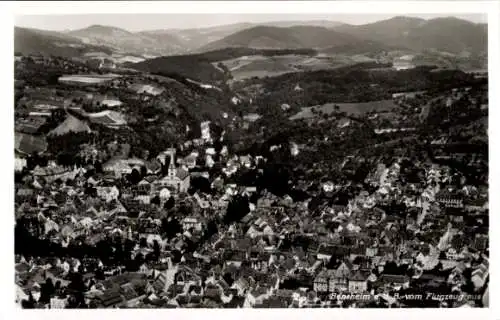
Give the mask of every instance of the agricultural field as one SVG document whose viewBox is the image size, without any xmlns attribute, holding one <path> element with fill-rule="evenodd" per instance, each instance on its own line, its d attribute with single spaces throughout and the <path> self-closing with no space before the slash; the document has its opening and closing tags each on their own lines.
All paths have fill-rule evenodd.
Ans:
<svg viewBox="0 0 500 320">
<path fill-rule="evenodd" d="M 41 152 L 45 151 L 47 148 L 47 143 L 44 137 L 27 134 L 15 131 L 15 150 L 16 150 L 23 154 L 29 154 Z"/>
<path fill-rule="evenodd" d="M 114 79 L 119 76 L 113 75 L 85 75 L 81 74 L 83 75 L 68 75 L 62 76 L 57 80 L 62 83 L 77 84 L 90 85 L 97 84 L 113 80 Z"/>
<path fill-rule="evenodd" d="M 356 103 L 328 103 L 323 105 L 303 108 L 301 111 L 290 117 L 290 120 L 305 119 L 317 117 L 319 113 L 324 114 L 331 114 L 335 112 L 335 105 L 339 106 L 338 112 L 345 112 L 346 114 L 355 115 L 363 114 L 372 111 L 382 112 L 385 111 L 391 111 L 392 109 L 397 107 L 393 100 L 382 100 L 366 102 Z M 312 111 L 314 110 L 318 113 Z"/>
<path fill-rule="evenodd" d="M 314 56 L 300 55 L 266 56 L 258 55 L 252 56 L 245 56 L 213 63 L 214 67 L 221 63 L 231 72 L 234 81 L 238 81 L 255 77 L 260 78 L 280 75 L 293 72 L 308 71 L 327 69 L 332 69 L 340 66 L 344 66 L 350 64 L 355 63 L 361 58 L 358 56 L 349 57 L 345 56 L 336 56 L 318 55 Z"/>
</svg>

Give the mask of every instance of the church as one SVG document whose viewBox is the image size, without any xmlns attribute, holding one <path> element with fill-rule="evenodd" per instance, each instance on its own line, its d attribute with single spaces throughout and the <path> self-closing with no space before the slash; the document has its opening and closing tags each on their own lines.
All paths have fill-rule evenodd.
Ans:
<svg viewBox="0 0 500 320">
<path fill-rule="evenodd" d="M 185 192 L 189 189 L 190 183 L 190 177 L 189 172 L 181 168 L 177 168 L 175 164 L 175 156 L 176 150 L 173 148 L 169 148 L 167 152 L 170 156 L 170 161 L 167 175 L 163 178 L 156 182 L 157 188 L 166 187 L 174 191 L 179 192 Z M 162 161 L 163 165 L 166 161 Z"/>
</svg>

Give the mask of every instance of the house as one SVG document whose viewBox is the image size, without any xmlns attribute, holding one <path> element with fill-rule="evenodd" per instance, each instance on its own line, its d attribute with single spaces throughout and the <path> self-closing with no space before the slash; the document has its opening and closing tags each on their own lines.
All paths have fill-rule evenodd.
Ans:
<svg viewBox="0 0 500 320">
<path fill-rule="evenodd" d="M 410 251 L 405 251 L 399 255 L 399 263 L 403 264 L 407 264 L 408 265 L 413 263 L 413 257 Z"/>
<path fill-rule="evenodd" d="M 145 294 L 141 294 L 137 292 L 136 288 L 131 282 L 125 284 L 120 287 L 120 290 L 124 304 L 126 307 L 131 308 L 136 307 L 139 303 L 145 296 Z"/>
<path fill-rule="evenodd" d="M 119 191 L 117 187 L 115 186 L 110 187 L 106 186 L 100 186 L 96 187 L 97 196 L 106 201 L 107 202 L 109 202 L 113 200 L 117 200 L 119 195 Z"/>
<path fill-rule="evenodd" d="M 209 121 L 205 121 L 200 123 L 201 134 L 201 138 L 204 142 L 208 142 L 212 140 L 211 135 L 210 124 L 212 123 Z"/>
<path fill-rule="evenodd" d="M 15 172 L 21 172 L 26 166 L 27 168 L 27 159 L 25 158 L 16 151 L 18 150 L 15 150 L 15 161 L 14 165 L 15 169 Z"/>
<path fill-rule="evenodd" d="M 262 304 L 265 299 L 269 298 L 270 295 L 268 289 L 264 287 L 259 287 L 257 288 L 249 291 L 245 297 L 245 301 L 243 305 L 244 308 L 249 308 L 253 307 L 258 304 Z"/>
<path fill-rule="evenodd" d="M 328 292 L 329 287 L 328 286 L 331 273 L 329 270 L 323 269 L 316 277 L 314 280 L 313 286 L 313 290 L 317 292 Z"/>
<path fill-rule="evenodd" d="M 203 200 L 197 192 L 196 194 L 195 192 L 194 197 L 200 209 L 206 209 L 210 207 L 210 202 L 204 199 Z"/>
<path fill-rule="evenodd" d="M 150 204 L 151 200 L 151 196 L 146 194 L 147 195 L 142 194 L 138 194 L 134 199 L 143 204 L 147 204 L 146 205 Z"/>
<path fill-rule="evenodd" d="M 409 277 L 405 275 L 384 274 L 382 274 L 377 281 L 379 281 L 382 285 L 387 286 L 389 286 L 407 288 L 409 287 Z"/>
<path fill-rule="evenodd" d="M 241 164 L 242 165 L 248 168 L 250 168 L 252 165 L 252 159 L 250 155 L 245 155 L 247 156 L 241 156 L 240 155 L 239 160 Z"/>
<path fill-rule="evenodd" d="M 322 260 L 323 260 L 326 262 L 328 262 L 332 256 L 334 250 L 333 246 L 329 246 L 325 245 L 322 244 L 318 249 L 317 255 L 317 259 Z"/>
<path fill-rule="evenodd" d="M 249 283 L 244 277 L 240 277 L 232 284 L 231 289 L 235 289 L 236 290 L 238 295 L 241 296 L 245 295 L 248 289 L 249 290 L 250 289 L 250 285 Z"/>
<path fill-rule="evenodd" d="M 102 295 L 98 297 L 98 305 L 102 308 L 112 308 L 116 307 L 122 303 L 123 301 L 122 297 L 118 289 L 112 288 L 114 289 L 109 289 L 105 291 Z"/>
<path fill-rule="evenodd" d="M 237 250 L 229 250 L 225 252 L 224 251 L 224 256 L 227 257 L 225 261 L 226 266 L 234 265 L 238 268 L 241 266 L 242 262 L 246 260 L 246 257 L 245 252 Z"/>
<path fill-rule="evenodd" d="M 76 168 L 73 170 L 57 165 L 54 161 L 50 161 L 46 167 L 42 167 L 38 166 L 33 170 L 33 177 L 40 178 L 44 180 L 49 183 L 59 180 L 65 181 L 70 180 L 74 180 L 77 175 L 81 170 Z"/>
<path fill-rule="evenodd" d="M 335 271 L 333 275 L 334 276 L 329 279 L 329 291 L 332 292 L 336 290 L 340 290 L 343 291 L 348 289 L 348 280 L 351 274 L 352 269 L 352 265 L 349 261 L 345 261 L 340 264 L 340 265 Z"/>
<path fill-rule="evenodd" d="M 198 218 L 194 217 L 187 217 L 182 220 L 182 226 L 184 230 L 188 230 L 193 229 L 200 231 L 202 230 L 202 225 Z"/>
<path fill-rule="evenodd" d="M 488 203 L 487 199 L 477 198 L 479 199 L 469 200 L 465 201 L 464 206 L 465 210 L 470 212 L 473 211 L 483 211 L 488 210 Z"/>
<path fill-rule="evenodd" d="M 442 190 L 436 194 L 436 201 L 438 201 L 441 205 L 442 203 L 445 207 L 464 208 L 463 197 L 456 193 L 452 192 L 448 190 Z"/>
<path fill-rule="evenodd" d="M 250 260 L 251 267 L 256 270 L 266 270 L 268 267 L 270 258 L 270 254 L 268 252 L 252 251 L 248 256 L 248 260 Z"/>
<path fill-rule="evenodd" d="M 457 260 L 461 258 L 463 258 L 462 257 L 456 249 L 452 247 L 450 247 L 445 253 L 447 259 L 450 260 Z"/>
<path fill-rule="evenodd" d="M 196 167 L 197 157 L 197 155 L 192 153 L 183 159 L 183 163 L 190 169 L 192 169 Z"/>
<path fill-rule="evenodd" d="M 154 191 L 153 187 L 153 183 L 158 180 L 158 177 L 155 175 L 152 175 L 144 177 L 138 184 L 137 183 L 136 190 L 139 192 L 144 193 L 148 193 Z"/>
<path fill-rule="evenodd" d="M 65 309 L 65 308 L 67 304 L 67 299 L 61 299 L 57 297 L 55 297 L 50 299 L 50 309 Z"/>
<path fill-rule="evenodd" d="M 140 159 L 112 159 L 103 165 L 103 171 L 107 174 L 111 174 L 118 178 L 131 173 L 134 166 L 139 166 L 139 167 L 144 165 L 144 161 Z"/>
<path fill-rule="evenodd" d="M 366 292 L 367 290 L 367 281 L 369 274 L 360 270 L 358 270 L 348 278 L 348 288 L 349 292 L 353 293 L 357 293 Z"/>
<path fill-rule="evenodd" d="M 347 256 L 349 253 L 349 249 L 344 246 L 319 244 L 319 247 L 316 243 L 317 250 L 316 252 L 318 260 L 322 260 L 326 262 L 328 262 L 331 258 L 334 255 L 342 257 Z"/>
<path fill-rule="evenodd" d="M 46 271 L 45 275 L 46 279 L 50 278 L 54 284 L 58 282 L 60 282 L 62 287 L 69 285 L 70 281 L 66 279 L 65 278 L 65 273 L 62 269 L 54 267 Z"/>
<path fill-rule="evenodd" d="M 378 247 L 373 246 L 371 247 L 367 247 L 365 250 L 365 256 L 369 257 L 373 257 L 377 255 L 378 251 Z"/>
<path fill-rule="evenodd" d="M 174 279 L 176 272 L 177 274 L 177 269 L 175 266 L 174 268 L 170 268 L 159 274 L 153 282 L 152 287 L 157 293 L 166 293 L 170 286 L 174 283 Z"/>
<path fill-rule="evenodd" d="M 475 288 L 482 288 L 485 284 L 489 275 L 489 260 L 488 258 L 484 258 L 483 262 L 472 272 L 472 278 L 471 278 L 473 285 L 474 283 Z"/>
</svg>

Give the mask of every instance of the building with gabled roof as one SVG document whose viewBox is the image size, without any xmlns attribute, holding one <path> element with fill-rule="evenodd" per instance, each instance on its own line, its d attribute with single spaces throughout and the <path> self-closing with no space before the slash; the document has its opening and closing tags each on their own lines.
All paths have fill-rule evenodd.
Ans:
<svg viewBox="0 0 500 320">
<path fill-rule="evenodd" d="M 178 192 L 185 192 L 189 189 L 190 183 L 190 177 L 189 172 L 181 168 L 177 168 L 175 164 L 175 149 L 171 149 L 169 153 L 170 153 L 170 161 L 167 175 L 163 178 L 155 182 L 158 189 L 162 187 L 169 187 Z"/>
</svg>

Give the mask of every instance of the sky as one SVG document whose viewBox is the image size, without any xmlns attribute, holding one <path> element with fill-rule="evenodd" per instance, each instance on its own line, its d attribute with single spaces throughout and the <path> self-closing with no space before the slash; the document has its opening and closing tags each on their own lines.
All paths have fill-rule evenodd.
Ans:
<svg viewBox="0 0 500 320">
<path fill-rule="evenodd" d="M 144 30 L 200 28 L 246 22 L 253 23 L 259 23 L 275 21 L 304 20 L 327 20 L 353 24 L 363 24 L 391 18 L 397 14 L 96 14 L 74 15 L 65 14 L 63 15 L 17 15 L 14 20 L 16 26 L 58 31 L 80 29 L 96 24 L 116 27 L 135 32 Z M 419 17 L 426 19 L 451 16 L 479 23 L 487 23 L 487 16 L 482 14 L 444 14 L 408 14 L 404 16 Z"/>
</svg>

